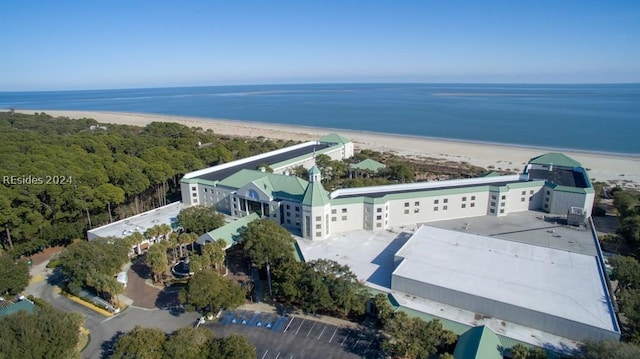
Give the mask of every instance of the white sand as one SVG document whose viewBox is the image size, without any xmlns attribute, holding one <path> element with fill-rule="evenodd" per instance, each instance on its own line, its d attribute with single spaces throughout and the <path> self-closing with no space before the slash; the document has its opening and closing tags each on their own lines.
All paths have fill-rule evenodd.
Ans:
<svg viewBox="0 0 640 359">
<path fill-rule="evenodd" d="M 18 112 L 26 113 L 43 112 L 53 116 L 63 116 L 71 118 L 92 118 L 101 123 L 110 123 L 143 126 L 155 121 L 176 122 L 192 127 L 211 129 L 218 135 L 253 137 L 262 136 L 266 138 L 304 141 L 317 139 L 325 134 L 333 132 L 339 133 L 352 140 L 357 148 L 393 152 L 405 156 L 428 157 L 459 162 L 463 161 L 486 168 L 522 170 L 524 164 L 531 158 L 550 151 L 558 152 L 557 149 L 522 147 L 459 141 L 373 133 L 349 130 L 344 130 L 229 120 L 196 118 L 165 115 L 105 112 L 42 110 L 19 110 Z M 578 161 L 589 170 L 590 177 L 597 181 L 614 183 L 631 187 L 640 185 L 640 156 L 630 156 L 592 153 L 568 150 L 561 151 Z"/>
</svg>

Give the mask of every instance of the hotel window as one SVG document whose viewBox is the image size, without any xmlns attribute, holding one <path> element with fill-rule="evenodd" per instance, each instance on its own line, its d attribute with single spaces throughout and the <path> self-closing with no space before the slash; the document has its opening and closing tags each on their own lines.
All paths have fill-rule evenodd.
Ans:
<svg viewBox="0 0 640 359">
<path fill-rule="evenodd" d="M 300 214 L 298 213 L 296 213 L 295 216 L 295 218 L 300 218 Z"/>
<path fill-rule="evenodd" d="M 332 217 L 331 220 L 332 222 L 336 222 L 337 221 L 337 217 Z"/>
<path fill-rule="evenodd" d="M 197 193 L 192 193 L 192 197 L 197 197 Z"/>
<path fill-rule="evenodd" d="M 404 207 L 409 207 L 409 202 L 405 202 L 404 205 Z"/>
<path fill-rule="evenodd" d="M 291 213 L 290 212 L 286 212 L 286 216 L 289 217 L 291 217 Z"/>
<path fill-rule="evenodd" d="M 467 197 L 462 197 L 462 201 L 466 201 L 467 199 Z"/>
<path fill-rule="evenodd" d="M 381 223 L 376 223 L 376 227 L 379 228 L 381 227 Z"/>
<path fill-rule="evenodd" d="M 419 206 L 420 205 L 419 201 L 416 201 L 414 204 L 415 206 Z"/>
<path fill-rule="evenodd" d="M 476 196 L 471 196 L 471 199 L 472 201 L 476 199 Z"/>
<path fill-rule="evenodd" d="M 495 209 L 491 208 L 490 211 L 490 213 L 495 214 Z"/>
<path fill-rule="evenodd" d="M 286 206 L 287 211 L 289 208 L 290 210 L 290 206 L 288 203 Z"/>
<path fill-rule="evenodd" d="M 443 210 L 445 210 L 445 212 L 448 208 L 449 207 L 445 205 L 444 207 L 443 205 Z"/>
<path fill-rule="evenodd" d="M 464 203 L 462 203 L 461 206 L 461 208 L 466 208 L 466 204 Z"/>
<path fill-rule="evenodd" d="M 549 197 L 546 197 L 545 200 L 545 202 L 549 202 Z"/>
<path fill-rule="evenodd" d="M 347 208 L 342 208 L 341 211 L 343 213 L 347 213 Z"/>
<path fill-rule="evenodd" d="M 533 199 L 533 197 L 529 197 L 529 201 L 532 201 Z"/>
<path fill-rule="evenodd" d="M 443 202 L 444 203 L 448 203 L 448 199 L 444 199 Z"/>
<path fill-rule="evenodd" d="M 491 199 L 494 200 L 498 199 L 497 198 L 497 196 L 495 195 L 491 195 Z"/>
<path fill-rule="evenodd" d="M 530 194 L 533 195 L 534 193 L 534 191 L 532 190 L 530 190 Z"/>
<path fill-rule="evenodd" d="M 522 191 L 521 195 L 524 195 L 522 196 L 526 195 L 526 191 Z"/>
<path fill-rule="evenodd" d="M 198 201 L 199 200 L 195 199 L 194 198 L 193 203 L 198 203 Z"/>
<path fill-rule="evenodd" d="M 322 220 L 321 216 L 316 216 L 316 221 L 318 222 Z"/>
<path fill-rule="evenodd" d="M 296 209 L 294 210 L 299 212 L 300 211 L 300 207 L 298 206 L 297 206 L 294 208 Z"/>
<path fill-rule="evenodd" d="M 475 207 L 475 203 L 470 203 L 470 207 Z"/>
<path fill-rule="evenodd" d="M 316 229 L 321 229 L 321 224 L 319 223 L 316 224 Z"/>
<path fill-rule="evenodd" d="M 500 213 L 504 213 L 504 209 L 500 209 Z"/>
<path fill-rule="evenodd" d="M 291 220 L 289 219 L 286 220 L 287 224 L 291 224 Z"/>
<path fill-rule="evenodd" d="M 322 236 L 322 232 L 316 232 L 316 237 L 321 237 Z"/>
<path fill-rule="evenodd" d="M 506 198 L 505 194 L 504 196 L 503 194 L 501 197 L 502 200 L 505 200 Z"/>
<path fill-rule="evenodd" d="M 491 201 L 493 202 L 491 202 L 491 207 L 495 207 L 496 206 L 496 202 Z"/>
<path fill-rule="evenodd" d="M 437 200 L 436 198 L 434 201 L 434 204 L 438 204 L 439 202 L 438 198 Z"/>
<path fill-rule="evenodd" d="M 336 214 L 337 212 L 337 210 L 336 209 L 332 209 L 331 212 L 331 214 Z"/>
<path fill-rule="evenodd" d="M 208 191 L 208 189 L 206 188 L 204 188 L 204 192 L 207 193 Z"/>
<path fill-rule="evenodd" d="M 409 214 L 409 210 L 407 209 L 405 209 L 404 212 L 404 214 Z"/>
<path fill-rule="evenodd" d="M 522 197 L 521 200 L 521 202 L 525 202 L 525 197 Z"/>
<path fill-rule="evenodd" d="M 346 221 L 347 220 L 347 216 L 342 216 L 341 220 L 342 218 L 342 221 Z"/>
<path fill-rule="evenodd" d="M 380 215 L 379 215 L 375 218 L 378 220 L 382 220 L 382 216 Z"/>
<path fill-rule="evenodd" d="M 414 213 L 419 213 L 419 208 L 415 208 L 417 209 L 414 209 Z"/>
<path fill-rule="evenodd" d="M 438 207 L 437 206 L 433 208 L 433 211 L 438 211 Z"/>
<path fill-rule="evenodd" d="M 505 207 L 505 202 L 501 202 L 501 206 L 500 204 L 501 207 Z"/>
<path fill-rule="evenodd" d="M 547 203 L 545 203 L 544 206 L 545 210 L 546 209 L 549 207 Z"/>
<path fill-rule="evenodd" d="M 382 212 L 382 208 L 377 208 L 376 211 L 377 213 L 381 213 Z"/>
<path fill-rule="evenodd" d="M 546 192 L 547 195 L 550 195 L 550 191 L 548 189 Z"/>
<path fill-rule="evenodd" d="M 192 191 L 196 191 L 198 189 L 195 187 L 191 187 Z"/>
</svg>

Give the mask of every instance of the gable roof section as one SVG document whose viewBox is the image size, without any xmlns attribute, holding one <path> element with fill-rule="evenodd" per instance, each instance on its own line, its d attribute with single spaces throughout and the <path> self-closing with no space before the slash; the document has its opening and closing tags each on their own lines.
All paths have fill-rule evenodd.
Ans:
<svg viewBox="0 0 640 359">
<path fill-rule="evenodd" d="M 351 141 L 351 140 L 343 136 L 338 134 L 332 133 L 333 134 L 328 134 L 324 136 L 319 139 L 319 142 L 324 143 L 344 144 L 352 142 Z"/>
<path fill-rule="evenodd" d="M 0 317 L 11 315 L 20 311 L 24 311 L 28 313 L 33 313 L 35 307 L 33 303 L 27 299 L 23 299 L 15 303 L 5 300 L 0 302 Z"/>
<path fill-rule="evenodd" d="M 374 172 L 376 172 L 381 169 L 386 167 L 384 164 L 374 160 L 368 158 L 356 164 L 351 164 L 349 167 L 353 169 L 362 170 L 368 170 Z"/>
<path fill-rule="evenodd" d="M 497 335 L 487 327 L 483 326 L 479 326 L 470 329 L 462 335 L 460 337 L 453 354 L 455 359 L 500 359 L 503 357 L 500 352 L 500 348 L 502 345 Z"/>
<path fill-rule="evenodd" d="M 572 168 L 577 167 L 582 167 L 582 165 L 578 162 L 562 153 L 550 152 L 530 159 L 529 163 L 532 164 L 544 165 L 548 165 L 552 164 L 556 166 L 568 167 Z"/>
<path fill-rule="evenodd" d="M 236 190 L 245 186 L 250 183 L 253 183 L 268 195 L 273 198 L 288 198 L 300 200 L 304 194 L 309 182 L 295 176 L 289 176 L 281 174 L 275 174 L 271 173 L 244 169 L 233 175 L 226 178 L 218 183 L 218 186 L 221 186 L 236 189 Z"/>
<path fill-rule="evenodd" d="M 313 182 L 308 185 L 305 192 L 302 202 L 303 205 L 314 207 L 327 205 L 329 202 L 329 192 L 325 190 L 321 183 L 317 182 Z"/>
<path fill-rule="evenodd" d="M 222 238 L 226 243 L 226 248 L 228 248 L 235 244 L 239 230 L 251 222 L 260 218 L 257 213 L 252 213 L 247 216 L 238 219 L 214 230 L 202 235 L 197 239 L 197 243 L 204 246 L 206 243 L 216 241 Z"/>
</svg>

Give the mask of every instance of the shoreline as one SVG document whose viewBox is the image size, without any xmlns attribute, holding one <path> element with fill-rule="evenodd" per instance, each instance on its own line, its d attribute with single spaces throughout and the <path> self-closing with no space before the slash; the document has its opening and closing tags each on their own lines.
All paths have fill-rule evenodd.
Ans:
<svg viewBox="0 0 640 359">
<path fill-rule="evenodd" d="M 640 155 L 614 153 L 520 145 L 447 139 L 408 135 L 379 133 L 375 132 L 271 123 L 244 121 L 228 119 L 207 118 L 141 113 L 98 111 L 46 110 L 15 109 L 18 113 L 32 114 L 36 112 L 44 112 L 55 117 L 82 118 L 92 118 L 103 124 L 117 124 L 143 126 L 155 121 L 180 123 L 190 127 L 199 127 L 205 129 L 211 129 L 218 135 L 241 137 L 263 137 L 271 139 L 289 140 L 293 138 L 300 141 L 315 140 L 328 133 L 339 133 L 352 140 L 357 149 L 393 152 L 400 156 L 436 158 L 445 161 L 465 162 L 489 169 L 516 170 L 520 172 L 529 159 L 548 152 L 563 152 L 581 163 L 589 172 L 590 177 L 597 181 L 629 187 L 637 187 L 640 183 Z"/>
</svg>

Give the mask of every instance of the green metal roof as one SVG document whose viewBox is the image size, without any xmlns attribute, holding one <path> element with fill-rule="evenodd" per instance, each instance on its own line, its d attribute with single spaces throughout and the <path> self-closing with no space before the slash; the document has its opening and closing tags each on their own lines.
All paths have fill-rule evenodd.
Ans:
<svg viewBox="0 0 640 359">
<path fill-rule="evenodd" d="M 332 133 L 333 134 L 328 134 L 324 136 L 319 139 L 319 142 L 324 143 L 329 143 L 344 144 L 349 143 L 352 141 L 351 140 L 343 136 L 338 134 Z"/>
<path fill-rule="evenodd" d="M 356 164 L 352 164 L 349 166 L 351 169 L 362 170 L 366 170 L 374 172 L 374 173 L 381 169 L 386 167 L 384 164 L 371 159 L 366 159 Z"/>
<path fill-rule="evenodd" d="M 241 188 L 252 182 L 270 197 L 287 198 L 297 200 L 301 200 L 308 186 L 308 182 L 298 177 L 253 170 L 244 169 L 219 182 L 217 186 L 222 186 L 237 189 Z"/>
<path fill-rule="evenodd" d="M 484 325 L 469 329 L 469 330 L 460 336 L 453 354 L 455 359 L 502 359 L 502 355 L 500 351 L 502 344 L 496 334 Z"/>
<path fill-rule="evenodd" d="M 315 165 L 313 165 L 308 171 L 309 174 L 321 174 L 321 172 L 319 168 Z"/>
<path fill-rule="evenodd" d="M 548 165 L 552 164 L 558 166 L 574 168 L 575 167 L 582 167 L 582 165 L 578 162 L 562 153 L 551 152 L 530 159 L 529 163 L 531 164 Z"/>
<path fill-rule="evenodd" d="M 234 244 L 237 240 L 238 235 L 240 229 L 244 227 L 249 223 L 260 218 L 257 213 L 252 213 L 247 216 L 240 218 L 223 226 L 218 228 L 203 235 L 198 238 L 197 243 L 203 245 L 208 242 L 215 241 L 222 239 L 227 243 L 226 248 L 228 248 Z"/>
<path fill-rule="evenodd" d="M 305 154 L 280 162 L 271 164 L 270 167 L 275 170 L 285 167 L 310 159 L 312 155 L 310 154 Z M 343 145 L 337 144 L 336 145 L 317 150 L 315 155 L 325 154 L 334 151 Z"/>
<path fill-rule="evenodd" d="M 28 313 L 32 313 L 35 307 L 33 303 L 27 299 L 23 299 L 15 303 L 12 303 L 8 301 L 1 302 L 8 305 L 0 305 L 0 317 L 11 315 L 20 311 L 24 311 Z"/>
<path fill-rule="evenodd" d="M 325 190 L 320 182 L 313 182 L 308 185 L 303 197 L 302 204 L 313 207 L 322 206 L 327 205 L 330 201 L 329 196 L 329 192 Z"/>
</svg>

